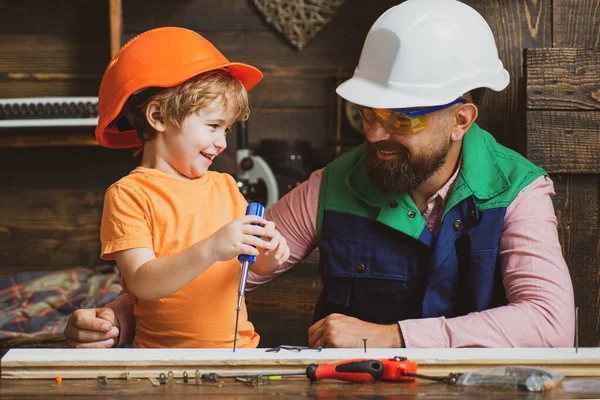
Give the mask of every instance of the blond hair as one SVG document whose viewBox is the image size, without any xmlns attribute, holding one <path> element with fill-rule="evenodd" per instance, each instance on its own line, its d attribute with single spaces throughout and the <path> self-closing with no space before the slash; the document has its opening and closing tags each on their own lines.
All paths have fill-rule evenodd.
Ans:
<svg viewBox="0 0 600 400">
<path fill-rule="evenodd" d="M 200 74 L 176 86 L 165 89 L 145 100 L 133 113 L 142 113 L 144 121 L 145 119 L 145 111 L 150 102 L 155 101 L 159 102 L 159 110 L 161 117 L 181 128 L 185 119 L 190 115 L 211 104 L 218 99 L 223 106 L 233 111 L 234 121 L 245 121 L 249 118 L 248 94 L 243 84 L 224 69 L 219 69 Z M 142 131 L 138 133 L 144 138 L 144 142 L 150 141 L 156 138 L 157 133 L 146 121 Z M 138 130 L 142 130 L 141 126 Z"/>
</svg>

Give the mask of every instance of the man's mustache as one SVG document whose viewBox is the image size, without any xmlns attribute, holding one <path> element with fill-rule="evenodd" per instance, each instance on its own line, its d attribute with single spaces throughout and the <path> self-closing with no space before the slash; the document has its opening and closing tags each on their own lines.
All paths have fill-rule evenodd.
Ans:
<svg viewBox="0 0 600 400">
<path fill-rule="evenodd" d="M 406 147 L 394 142 L 379 142 L 375 143 L 370 143 L 370 146 L 375 150 L 386 152 L 401 152 L 408 153 L 408 149 Z"/>
</svg>

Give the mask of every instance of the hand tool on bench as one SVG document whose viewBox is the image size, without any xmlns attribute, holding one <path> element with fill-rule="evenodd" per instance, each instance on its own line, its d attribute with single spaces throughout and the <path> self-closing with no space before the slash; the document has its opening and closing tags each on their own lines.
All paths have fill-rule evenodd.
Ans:
<svg viewBox="0 0 600 400">
<path fill-rule="evenodd" d="M 241 378 L 287 376 L 306 376 L 312 382 L 324 379 L 332 379 L 355 382 L 365 382 L 382 380 L 389 381 L 414 381 L 417 369 L 417 362 L 401 357 L 393 357 L 395 358 L 381 360 L 369 359 L 358 359 L 348 360 L 333 364 L 311 364 L 304 370 L 272 371 L 263 371 L 247 373 L 225 374 L 220 374 L 214 373 L 204 374 L 202 378 L 209 381 L 215 381 L 222 378 Z"/>
</svg>

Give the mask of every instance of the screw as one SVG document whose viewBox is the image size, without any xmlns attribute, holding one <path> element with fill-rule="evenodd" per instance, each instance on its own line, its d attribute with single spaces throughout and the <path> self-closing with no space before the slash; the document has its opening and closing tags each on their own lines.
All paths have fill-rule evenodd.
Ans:
<svg viewBox="0 0 600 400">
<path fill-rule="evenodd" d="M 362 339 L 364 343 L 364 353 L 368 352 L 367 351 L 367 339 L 365 338 Z"/>
</svg>

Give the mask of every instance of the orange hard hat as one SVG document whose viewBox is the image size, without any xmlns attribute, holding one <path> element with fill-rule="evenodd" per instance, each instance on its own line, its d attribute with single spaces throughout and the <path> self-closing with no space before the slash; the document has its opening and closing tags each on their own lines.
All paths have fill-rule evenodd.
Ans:
<svg viewBox="0 0 600 400">
<path fill-rule="evenodd" d="M 152 87 L 173 87 L 199 74 L 218 69 L 225 69 L 242 83 L 247 90 L 252 89 L 264 76 L 258 69 L 247 64 L 231 62 L 206 39 L 194 31 L 177 27 L 162 27 L 145 32 L 133 38 L 122 47 L 109 64 L 103 76 L 100 86 L 98 99 L 99 119 L 95 133 L 96 139 L 101 146 L 112 148 L 128 148 L 142 146 L 135 129 L 120 131 L 116 125 L 116 120 L 129 97 L 145 88 Z"/>
</svg>

